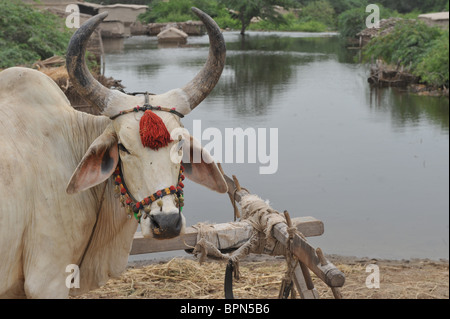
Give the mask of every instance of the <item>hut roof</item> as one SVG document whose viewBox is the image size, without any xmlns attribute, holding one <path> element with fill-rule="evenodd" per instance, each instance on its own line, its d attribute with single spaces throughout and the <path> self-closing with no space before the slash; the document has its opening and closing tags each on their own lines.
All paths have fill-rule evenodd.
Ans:
<svg viewBox="0 0 450 319">
<path fill-rule="evenodd" d="M 399 18 L 391 17 L 393 18 L 384 19 L 380 20 L 380 23 L 379 28 L 367 28 L 357 34 L 357 36 L 368 37 L 372 38 L 380 35 L 384 35 L 390 33 L 397 23 L 403 19 Z"/>
</svg>

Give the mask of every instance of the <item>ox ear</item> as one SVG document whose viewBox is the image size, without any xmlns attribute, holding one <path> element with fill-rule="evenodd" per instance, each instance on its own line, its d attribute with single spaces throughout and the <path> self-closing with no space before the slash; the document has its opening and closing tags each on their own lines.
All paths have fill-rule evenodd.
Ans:
<svg viewBox="0 0 450 319">
<path fill-rule="evenodd" d="M 185 169 L 184 173 L 187 178 L 210 189 L 220 193 L 225 193 L 229 190 L 227 184 L 222 174 L 218 168 L 209 152 L 204 149 L 198 141 L 189 135 L 184 137 L 189 139 L 189 153 L 186 148 L 183 152 L 183 165 Z"/>
<path fill-rule="evenodd" d="M 111 125 L 109 125 L 101 135 L 95 139 L 83 157 L 81 161 L 75 170 L 65 191 L 69 194 L 73 194 L 82 191 L 99 184 L 107 179 L 114 172 L 119 160 L 118 147 L 118 139 L 116 134 Z"/>
</svg>

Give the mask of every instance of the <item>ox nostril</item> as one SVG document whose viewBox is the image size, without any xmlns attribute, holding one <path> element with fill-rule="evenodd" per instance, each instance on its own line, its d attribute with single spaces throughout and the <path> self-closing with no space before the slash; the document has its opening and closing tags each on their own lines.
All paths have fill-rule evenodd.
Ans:
<svg viewBox="0 0 450 319">
<path fill-rule="evenodd" d="M 154 215 L 150 214 L 150 218 L 151 222 L 155 228 L 160 228 L 159 223 L 158 224 L 157 220 Z"/>
<path fill-rule="evenodd" d="M 171 238 L 175 237 L 179 235 L 183 227 L 183 219 L 182 215 L 180 215 L 178 211 L 174 212 L 158 212 L 150 215 L 152 231 L 156 238 L 164 239 Z"/>
</svg>

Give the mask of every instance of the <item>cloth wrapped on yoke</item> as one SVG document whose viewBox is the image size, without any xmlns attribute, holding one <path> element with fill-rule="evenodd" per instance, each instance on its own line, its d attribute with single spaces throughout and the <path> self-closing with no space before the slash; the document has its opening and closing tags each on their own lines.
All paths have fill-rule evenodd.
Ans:
<svg viewBox="0 0 450 319">
<path fill-rule="evenodd" d="M 200 223 L 195 226 L 198 230 L 197 242 L 193 252 L 196 255 L 200 254 L 200 263 L 203 263 L 207 256 L 214 257 L 221 259 L 230 260 L 237 263 L 242 258 L 251 253 L 260 254 L 265 254 L 274 256 L 281 255 L 285 256 L 288 253 L 286 247 L 279 243 L 272 235 L 272 228 L 277 224 L 286 222 L 284 215 L 272 209 L 267 201 L 265 201 L 256 195 L 249 194 L 242 197 L 240 202 L 241 208 L 241 222 L 245 222 L 251 225 L 253 230 L 248 241 L 231 254 L 223 254 L 220 250 L 220 241 L 217 230 L 210 224 Z M 232 222 L 229 226 L 232 227 Z"/>
</svg>

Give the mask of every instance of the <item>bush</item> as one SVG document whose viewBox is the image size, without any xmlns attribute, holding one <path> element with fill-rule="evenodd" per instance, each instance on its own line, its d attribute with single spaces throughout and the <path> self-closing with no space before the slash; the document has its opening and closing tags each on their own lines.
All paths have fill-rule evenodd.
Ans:
<svg viewBox="0 0 450 319">
<path fill-rule="evenodd" d="M 338 28 L 341 38 L 355 38 L 358 33 L 366 28 L 365 22 L 368 14 L 365 11 L 365 7 L 359 7 L 361 8 L 356 8 L 348 10 L 339 15 L 338 20 Z"/>
<path fill-rule="evenodd" d="M 253 30 L 276 31 L 287 31 L 310 32 L 324 32 L 329 30 L 328 26 L 320 22 L 313 20 L 307 21 L 303 21 L 295 17 L 292 13 L 289 13 L 285 15 L 284 14 L 282 22 L 276 22 L 269 20 L 262 20 L 259 22 L 251 24 L 248 29 Z"/>
<path fill-rule="evenodd" d="M 215 0 L 172 0 L 168 2 L 165 2 L 161 0 L 155 0 L 149 5 L 149 9 L 146 13 L 139 15 L 139 20 L 144 23 L 151 23 L 156 22 L 160 23 L 167 22 L 184 22 L 190 20 L 198 20 L 197 16 L 191 12 L 191 7 L 196 7 L 207 13 L 217 21 L 225 22 L 225 24 L 230 24 L 228 11 L 226 11 L 225 7 Z M 218 23 L 220 27 L 224 28 L 225 27 Z"/>
<path fill-rule="evenodd" d="M 336 28 L 335 17 L 335 13 L 334 9 L 328 1 L 322 0 L 318 0 L 320 1 L 315 1 L 310 3 L 301 11 L 300 20 L 303 22 L 315 21 L 327 26 L 331 28 Z"/>
<path fill-rule="evenodd" d="M 191 9 L 190 9 L 193 5 L 193 1 L 189 0 L 172 0 L 169 2 L 164 2 L 161 0 L 156 0 L 150 5 L 149 10 L 145 13 L 140 15 L 139 18 L 142 22 L 148 23 L 159 22 L 182 22 L 194 19 L 194 15 L 191 14 Z"/>
<path fill-rule="evenodd" d="M 430 47 L 423 56 L 414 72 L 415 75 L 420 77 L 423 82 L 428 83 L 434 86 L 440 86 L 445 85 L 448 89 L 449 85 L 449 34 L 448 29 L 443 35 L 430 43 Z"/>
<path fill-rule="evenodd" d="M 344 12 L 355 8 L 360 8 L 364 7 L 364 8 L 369 4 L 369 0 L 333 0 L 330 2 L 334 9 L 337 15 L 339 15 Z"/>
<path fill-rule="evenodd" d="M 295 30 L 296 31 L 309 32 L 325 32 L 329 30 L 328 26 L 318 21 L 312 20 L 313 21 L 304 22 L 300 22 L 296 25 Z"/>
<path fill-rule="evenodd" d="M 16 0 L 0 1 L 0 68 L 4 68 L 19 65 L 29 65 L 39 59 L 45 59 L 55 55 L 64 55 L 72 33 L 65 26 L 65 22 L 57 16 L 47 12 L 41 12 L 26 4 L 21 1 Z"/>
<path fill-rule="evenodd" d="M 380 58 L 388 63 L 402 65 L 412 73 L 420 77 L 423 82 L 437 86 L 448 85 L 449 49 L 448 43 L 449 39 L 448 31 L 444 31 L 436 27 L 430 27 L 421 21 L 413 20 L 405 20 L 396 24 L 392 32 L 385 35 L 374 38 L 367 44 L 363 51 L 363 55 L 364 61 L 368 61 L 371 57 Z"/>
<path fill-rule="evenodd" d="M 366 18 L 371 14 L 368 12 L 366 12 L 366 5 L 358 7 L 345 11 L 338 16 L 338 28 L 340 35 L 344 38 L 355 38 L 358 33 L 367 28 L 366 23 Z M 415 10 L 405 14 L 401 14 L 397 12 L 397 11 L 379 4 L 377 4 L 380 10 L 380 19 L 387 19 L 391 17 L 397 17 L 407 19 L 416 19 L 419 14 L 422 14 L 417 10 Z M 358 2 L 361 4 L 364 2 Z"/>
<path fill-rule="evenodd" d="M 441 36 L 442 31 L 435 27 L 430 27 L 421 21 L 413 20 L 405 20 L 397 23 L 392 32 L 372 39 L 364 49 L 363 53 L 366 59 L 372 57 L 380 57 L 388 63 L 396 64 L 399 63 L 404 66 L 414 68 L 417 66 L 424 53 L 428 50 L 431 42 Z"/>
</svg>

